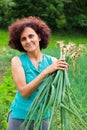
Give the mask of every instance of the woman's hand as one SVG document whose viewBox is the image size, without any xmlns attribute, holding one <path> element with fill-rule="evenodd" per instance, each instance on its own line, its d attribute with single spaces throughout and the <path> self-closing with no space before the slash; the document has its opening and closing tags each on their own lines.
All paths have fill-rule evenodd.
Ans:
<svg viewBox="0 0 87 130">
<path fill-rule="evenodd" d="M 64 61 L 66 60 L 62 59 L 59 59 L 61 60 L 53 60 L 53 62 L 49 67 L 48 66 L 46 70 L 49 74 L 54 72 L 58 70 L 64 70 L 64 69 L 68 70 L 69 68 L 69 64 Z"/>
</svg>

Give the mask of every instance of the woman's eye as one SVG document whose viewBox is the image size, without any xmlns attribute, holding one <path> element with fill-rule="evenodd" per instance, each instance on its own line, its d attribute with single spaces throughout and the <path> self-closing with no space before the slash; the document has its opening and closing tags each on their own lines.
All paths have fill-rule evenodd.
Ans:
<svg viewBox="0 0 87 130">
<path fill-rule="evenodd" d="M 29 35 L 29 38 L 33 38 L 35 36 L 33 35 Z"/>
<path fill-rule="evenodd" d="M 31 34 L 27 37 L 32 38 L 35 36 L 32 34 Z"/>
<path fill-rule="evenodd" d="M 27 38 L 23 37 L 22 36 L 21 41 L 25 41 L 26 39 Z"/>
</svg>

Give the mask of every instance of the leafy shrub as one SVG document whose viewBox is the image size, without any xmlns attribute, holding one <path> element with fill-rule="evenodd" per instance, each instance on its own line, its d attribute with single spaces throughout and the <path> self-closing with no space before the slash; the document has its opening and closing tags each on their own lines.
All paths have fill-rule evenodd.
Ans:
<svg viewBox="0 0 87 130">
<path fill-rule="evenodd" d="M 7 70 L 10 64 L 11 60 L 14 56 L 19 54 L 19 52 L 12 49 L 8 47 L 3 47 L 5 46 L 1 47 L 0 58 L 0 67 L 1 65 L 0 70 L 3 74 L 6 70 Z"/>
<path fill-rule="evenodd" d="M 14 21 L 14 18 L 12 17 L 13 13 L 13 10 L 12 10 L 15 5 L 16 4 L 12 1 L 14 0 L 0 0 L 0 27 L 8 27 L 6 26 L 10 24 L 10 23 Z"/>
<path fill-rule="evenodd" d="M 6 130 L 7 124 L 7 116 L 10 106 L 10 105 L 12 101 L 16 91 L 15 86 L 13 82 L 13 81 L 11 73 L 11 68 L 8 66 L 10 66 L 10 62 L 13 56 L 17 54 L 15 53 L 19 53 L 15 51 L 14 50 L 9 48 L 10 47 L 4 48 L 6 47 L 2 47 L 0 54 L 0 67 L 1 65 L 0 70 L 0 75 L 1 73 L 0 80 L 1 80 L 0 85 L 0 130 Z"/>
<path fill-rule="evenodd" d="M 0 128 L 1 130 L 5 130 L 7 126 L 7 116 L 9 109 L 11 103 L 15 94 L 16 90 L 14 85 L 13 82 L 11 75 L 11 69 L 7 69 L 9 70 L 4 74 L 3 80 L 4 81 L 0 83 Z"/>
</svg>

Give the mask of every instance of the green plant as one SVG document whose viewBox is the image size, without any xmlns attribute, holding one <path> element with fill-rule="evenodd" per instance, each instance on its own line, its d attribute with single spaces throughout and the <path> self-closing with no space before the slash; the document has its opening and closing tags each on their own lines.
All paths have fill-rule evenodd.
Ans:
<svg viewBox="0 0 87 130">
<path fill-rule="evenodd" d="M 5 130 L 7 127 L 7 116 L 9 109 L 11 103 L 16 92 L 15 85 L 14 87 L 13 81 L 11 75 L 11 69 L 7 69 L 9 70 L 4 73 L 3 82 L 0 82 L 0 128 L 1 130 Z"/>
</svg>

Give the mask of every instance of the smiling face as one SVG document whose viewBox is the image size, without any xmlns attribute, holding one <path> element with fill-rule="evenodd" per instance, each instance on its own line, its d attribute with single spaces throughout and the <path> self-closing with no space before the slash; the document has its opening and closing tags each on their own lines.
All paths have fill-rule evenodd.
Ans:
<svg viewBox="0 0 87 130">
<path fill-rule="evenodd" d="M 41 49 L 40 48 L 39 43 L 41 39 L 40 38 L 37 34 L 32 28 L 28 27 L 26 27 L 23 31 L 20 36 L 20 41 L 25 51 L 26 49 L 27 52 L 31 52 L 29 53 L 33 52 L 37 50 L 37 51 Z"/>
</svg>

